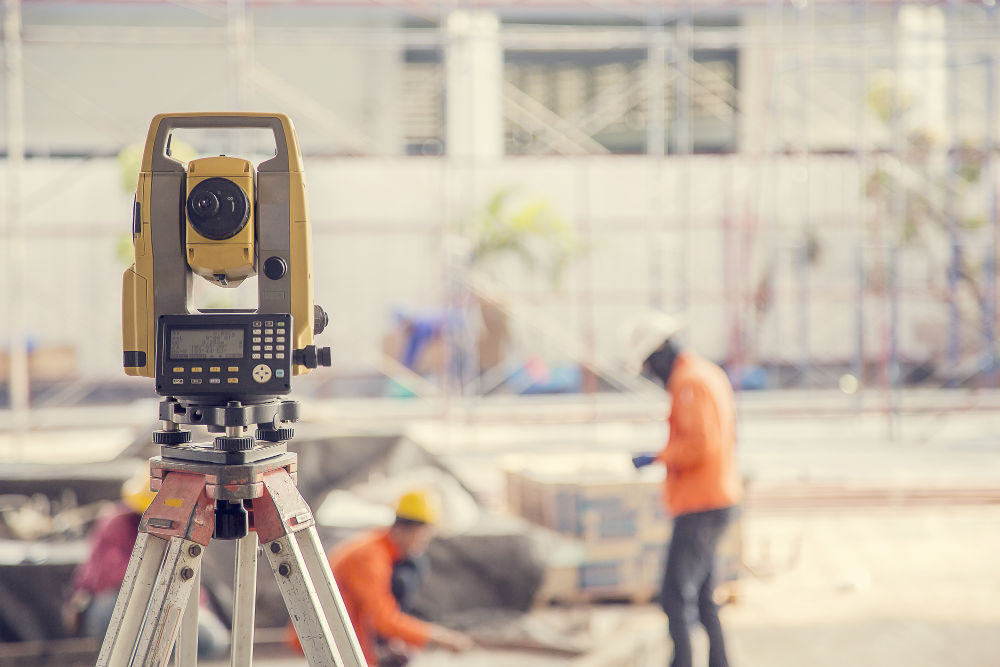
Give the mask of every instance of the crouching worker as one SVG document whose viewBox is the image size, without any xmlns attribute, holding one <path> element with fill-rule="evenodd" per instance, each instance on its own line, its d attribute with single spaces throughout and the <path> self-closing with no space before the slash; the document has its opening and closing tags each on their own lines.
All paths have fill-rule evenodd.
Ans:
<svg viewBox="0 0 1000 667">
<path fill-rule="evenodd" d="M 65 624 L 72 633 L 103 640 L 111 621 L 115 605 L 137 537 L 141 518 L 152 502 L 156 494 L 151 490 L 147 464 L 123 484 L 120 502 L 113 503 L 101 512 L 89 537 L 90 548 L 88 558 L 78 566 L 73 577 L 71 594 L 62 611 Z M 229 648 L 229 631 L 219 618 L 206 607 L 207 597 L 202 590 L 198 618 L 198 656 L 204 658 L 216 658 L 224 656 Z"/>
<path fill-rule="evenodd" d="M 346 541 L 332 550 L 329 555 L 331 568 L 368 665 L 383 667 L 406 665 L 411 650 L 433 644 L 454 651 L 465 651 L 472 647 L 472 640 L 466 635 L 435 624 L 425 622 L 409 614 L 409 607 L 420 585 L 422 566 L 421 557 L 433 535 L 438 516 L 429 496 L 422 492 L 411 492 L 402 496 L 397 503 L 395 520 L 391 527 L 373 530 Z M 288 645 L 301 654 L 302 649 L 293 627 L 288 625 Z"/>
</svg>

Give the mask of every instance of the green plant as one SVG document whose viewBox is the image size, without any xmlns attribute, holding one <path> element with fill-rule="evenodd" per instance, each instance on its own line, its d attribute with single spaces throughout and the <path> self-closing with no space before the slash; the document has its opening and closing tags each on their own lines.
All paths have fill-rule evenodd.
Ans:
<svg viewBox="0 0 1000 667">
<path fill-rule="evenodd" d="M 985 323 L 990 311 L 987 285 L 992 278 L 987 272 L 989 244 L 982 238 L 988 214 L 976 208 L 982 206 L 981 188 L 987 152 L 970 140 L 946 142 L 940 129 L 925 124 L 917 114 L 917 94 L 901 88 L 889 72 L 881 72 L 870 81 L 867 100 L 871 113 L 896 131 L 903 130 L 902 145 L 892 152 L 874 151 L 862 188 L 872 206 L 869 230 L 873 248 L 888 248 L 902 260 L 917 259 L 916 265 L 926 266 L 925 289 L 943 303 L 950 303 L 967 325 Z M 891 288 L 889 254 L 876 250 L 868 254 L 866 284 L 870 291 L 879 293 Z"/>
<path fill-rule="evenodd" d="M 513 255 L 517 257 L 528 271 L 543 273 L 553 285 L 558 286 L 569 263 L 584 250 L 574 226 L 542 198 L 526 198 L 513 189 L 508 188 L 497 191 L 475 219 L 472 228 L 474 244 L 469 259 L 471 266 L 483 266 L 498 258 Z"/>
</svg>

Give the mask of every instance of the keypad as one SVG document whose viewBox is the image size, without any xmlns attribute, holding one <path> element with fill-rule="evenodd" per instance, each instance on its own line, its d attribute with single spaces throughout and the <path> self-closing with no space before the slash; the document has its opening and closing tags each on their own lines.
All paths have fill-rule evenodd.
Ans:
<svg viewBox="0 0 1000 667">
<path fill-rule="evenodd" d="M 240 386 L 250 380 L 259 385 L 266 385 L 278 379 L 285 386 L 291 373 L 285 365 L 291 356 L 290 326 L 285 322 L 274 320 L 254 320 L 243 330 L 250 334 L 243 349 L 244 357 L 227 359 L 206 359 L 189 366 L 178 360 L 171 360 L 164 364 L 165 370 L 172 371 L 172 376 L 165 380 L 177 387 L 176 391 L 183 395 L 185 387 L 194 392 L 210 393 L 226 391 L 220 385 L 232 386 L 231 392 L 245 388 Z M 254 364 L 247 364 L 251 359 Z M 204 365 L 213 363 L 218 365 Z"/>
</svg>

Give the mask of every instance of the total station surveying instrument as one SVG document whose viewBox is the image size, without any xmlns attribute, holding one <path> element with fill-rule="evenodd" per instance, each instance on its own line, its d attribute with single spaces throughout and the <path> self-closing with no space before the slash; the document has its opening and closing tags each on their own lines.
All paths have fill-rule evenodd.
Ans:
<svg viewBox="0 0 1000 667">
<path fill-rule="evenodd" d="M 362 667 L 366 664 L 328 565 L 310 510 L 296 488 L 296 454 L 286 450 L 299 414 L 298 402 L 281 398 L 290 393 L 292 377 L 330 363 L 330 348 L 317 348 L 313 339 L 328 324 L 325 312 L 313 302 L 311 239 L 301 155 L 293 124 L 285 114 L 225 113 L 159 114 L 152 120 L 145 143 L 133 212 L 134 263 L 123 276 L 123 349 L 126 374 L 154 378 L 162 427 L 151 434 L 162 453 L 150 460 L 151 489 L 159 491 L 141 521 L 138 535 L 97 665 L 113 667 L 165 665 L 175 647 L 178 665 L 196 665 L 200 573 L 203 554 L 211 539 L 238 539 L 232 641 L 232 665 L 251 665 L 258 542 L 268 559 L 310 665 Z M 269 129 L 274 136 L 275 156 L 256 165 L 238 157 L 205 157 L 184 163 L 170 157 L 170 138 L 175 129 Z M 190 305 L 195 274 L 220 287 L 233 287 L 258 273 L 258 308 L 193 311 Z M 189 426 L 198 425 L 217 435 L 211 443 L 193 444 Z"/>
</svg>

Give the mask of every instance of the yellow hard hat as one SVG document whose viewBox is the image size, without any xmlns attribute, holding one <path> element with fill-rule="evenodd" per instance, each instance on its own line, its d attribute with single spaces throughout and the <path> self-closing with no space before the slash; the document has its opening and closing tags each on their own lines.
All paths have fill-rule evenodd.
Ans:
<svg viewBox="0 0 1000 667">
<path fill-rule="evenodd" d="M 396 514 L 397 518 L 434 525 L 439 522 L 439 512 L 434 498 L 426 491 L 410 491 L 400 497 L 396 506 Z"/>
<path fill-rule="evenodd" d="M 124 502 L 132 509 L 139 514 L 143 514 L 152 502 L 155 497 L 156 493 L 150 490 L 150 478 L 148 473 L 148 469 L 144 467 L 122 484 L 121 495 Z"/>
</svg>

